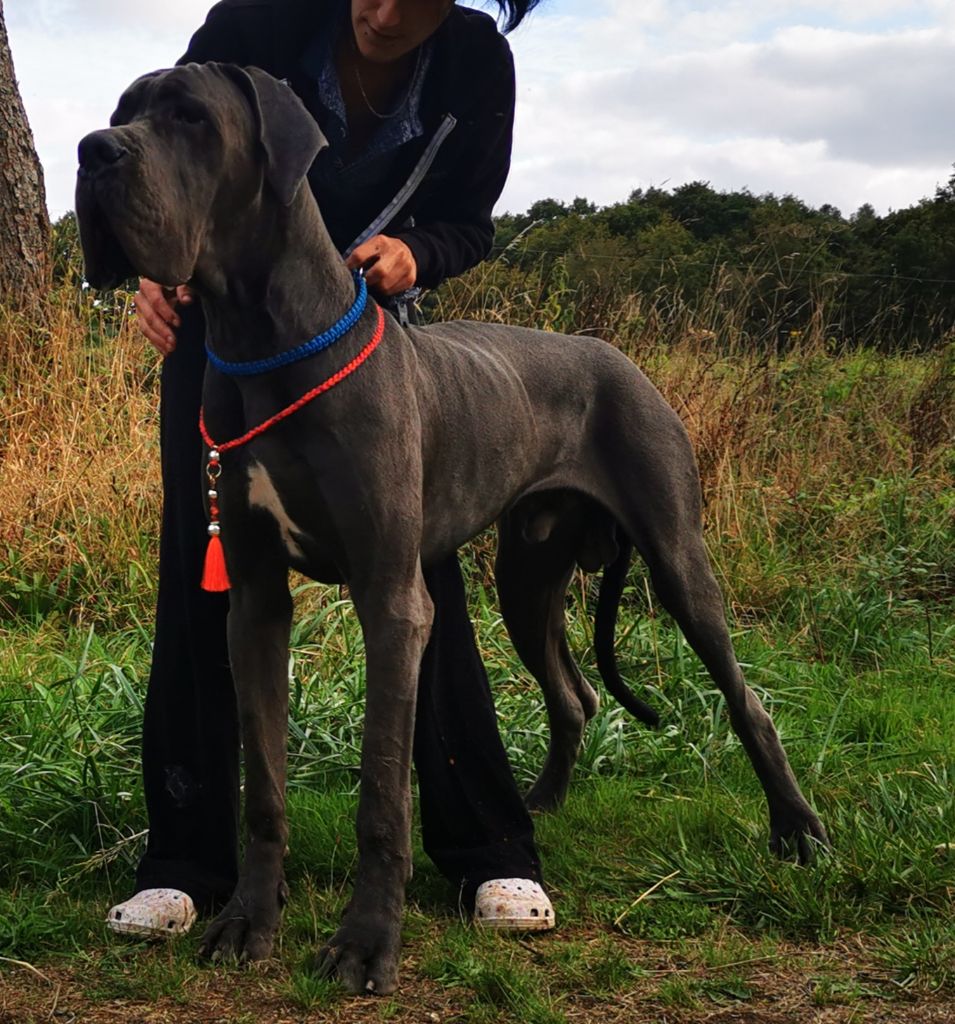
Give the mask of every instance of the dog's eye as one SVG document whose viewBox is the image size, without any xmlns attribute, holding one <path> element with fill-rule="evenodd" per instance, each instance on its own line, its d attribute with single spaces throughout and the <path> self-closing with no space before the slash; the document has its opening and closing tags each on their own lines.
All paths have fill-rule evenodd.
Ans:
<svg viewBox="0 0 955 1024">
<path fill-rule="evenodd" d="M 205 119 L 203 112 L 199 109 L 182 105 L 177 105 L 172 110 L 172 116 L 173 120 L 183 123 L 193 125 L 202 123 Z"/>
</svg>

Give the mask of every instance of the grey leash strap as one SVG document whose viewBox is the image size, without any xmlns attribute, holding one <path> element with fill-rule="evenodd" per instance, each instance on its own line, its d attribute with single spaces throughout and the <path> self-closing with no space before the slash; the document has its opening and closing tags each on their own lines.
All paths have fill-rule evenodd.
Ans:
<svg viewBox="0 0 955 1024">
<path fill-rule="evenodd" d="M 356 247 L 382 231 L 407 202 L 420 185 L 431 166 L 445 140 L 458 122 L 453 115 L 447 114 L 424 151 L 408 179 L 394 197 L 371 223 L 348 247 L 343 254 L 346 259 Z"/>
<path fill-rule="evenodd" d="M 445 140 L 457 124 L 456 118 L 449 113 L 444 118 L 406 181 L 393 198 L 371 223 L 348 247 L 343 254 L 345 260 L 360 245 L 383 230 L 419 187 L 427 174 Z M 392 309 L 401 325 L 407 327 L 417 320 L 411 315 L 422 289 L 416 286 L 391 298 L 387 306 Z M 414 219 L 410 217 L 407 226 L 414 226 Z"/>
</svg>

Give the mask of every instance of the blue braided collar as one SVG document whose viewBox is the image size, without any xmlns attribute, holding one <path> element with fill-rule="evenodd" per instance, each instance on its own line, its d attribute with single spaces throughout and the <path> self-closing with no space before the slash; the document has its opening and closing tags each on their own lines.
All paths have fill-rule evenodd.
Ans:
<svg viewBox="0 0 955 1024">
<path fill-rule="evenodd" d="M 261 360 L 234 362 L 225 361 L 215 355 L 207 343 L 206 350 L 209 361 L 216 369 L 225 374 L 235 376 L 246 376 L 264 373 L 309 357 L 329 347 L 344 336 L 357 322 L 364 310 L 367 302 L 367 286 L 362 273 L 355 270 L 354 275 L 356 286 L 356 299 L 349 311 L 334 325 L 309 341 L 295 348 Z"/>
</svg>

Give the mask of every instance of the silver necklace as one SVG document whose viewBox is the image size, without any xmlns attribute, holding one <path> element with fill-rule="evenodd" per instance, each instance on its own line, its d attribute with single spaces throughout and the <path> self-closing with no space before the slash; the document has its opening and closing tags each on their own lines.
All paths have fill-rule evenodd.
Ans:
<svg viewBox="0 0 955 1024">
<path fill-rule="evenodd" d="M 408 87 L 402 100 L 393 110 L 387 113 L 381 113 L 371 103 L 366 92 L 360 75 L 359 66 L 361 55 L 356 41 L 354 42 L 356 58 L 354 66 L 355 77 L 361 96 L 366 107 L 371 114 L 380 120 L 390 120 L 406 108 L 410 100 L 421 65 L 423 49 L 423 45 L 419 45 L 414 69 L 410 79 Z"/>
</svg>

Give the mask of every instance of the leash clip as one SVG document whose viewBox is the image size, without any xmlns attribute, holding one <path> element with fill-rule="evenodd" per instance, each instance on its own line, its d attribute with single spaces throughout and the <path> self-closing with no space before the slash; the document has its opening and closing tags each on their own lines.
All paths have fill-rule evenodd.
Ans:
<svg viewBox="0 0 955 1024">
<path fill-rule="evenodd" d="M 414 286 L 393 297 L 393 307 L 401 327 L 407 328 L 417 323 L 417 318 L 413 316 L 412 312 L 416 307 L 416 302 L 422 291 L 420 287 Z"/>
</svg>

